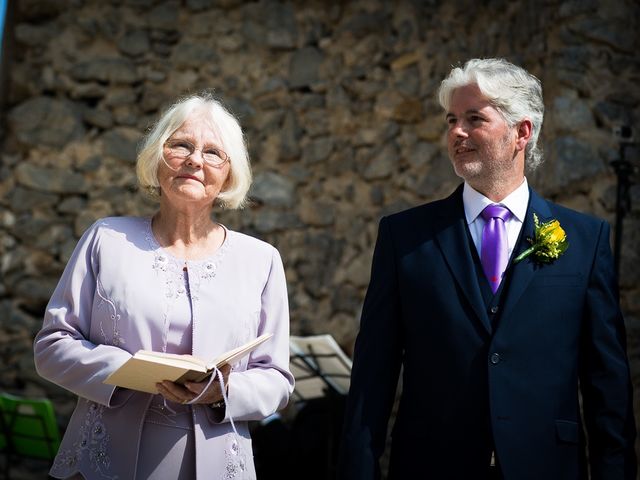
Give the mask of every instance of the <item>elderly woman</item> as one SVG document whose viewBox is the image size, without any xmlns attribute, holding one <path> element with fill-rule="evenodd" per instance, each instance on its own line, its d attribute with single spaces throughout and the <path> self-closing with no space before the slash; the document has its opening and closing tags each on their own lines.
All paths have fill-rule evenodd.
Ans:
<svg viewBox="0 0 640 480">
<path fill-rule="evenodd" d="M 252 180 L 242 130 L 234 117 L 210 96 L 192 96 L 172 106 L 148 134 L 138 158 L 137 171 L 140 184 L 159 199 L 159 211 L 150 218 L 115 217 L 98 220 L 81 238 L 46 309 L 43 328 L 36 337 L 34 347 L 37 373 L 80 397 L 50 473 L 54 478 L 120 479 L 255 479 L 247 421 L 265 418 L 286 404 L 294 383 L 288 368 L 288 307 L 284 271 L 278 251 L 266 243 L 234 231 L 212 220 L 214 203 L 230 209 L 241 207 Z M 221 381 L 179 384 L 167 381 L 157 384 L 158 394 L 152 395 L 103 384 L 104 379 L 140 349 L 192 355 L 209 360 L 266 332 L 274 336 L 230 369 L 223 369 Z"/>
</svg>

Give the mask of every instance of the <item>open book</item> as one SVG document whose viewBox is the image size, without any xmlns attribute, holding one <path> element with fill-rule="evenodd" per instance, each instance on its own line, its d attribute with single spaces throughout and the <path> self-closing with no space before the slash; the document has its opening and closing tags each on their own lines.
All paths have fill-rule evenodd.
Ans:
<svg viewBox="0 0 640 480">
<path fill-rule="evenodd" d="M 173 354 L 143 350 L 137 352 L 118 369 L 105 379 L 103 383 L 149 393 L 158 393 L 155 384 L 164 380 L 182 383 L 189 381 L 199 382 L 207 378 L 214 371 L 214 367 L 218 369 L 227 364 L 233 364 L 256 348 L 271 337 L 273 333 L 269 333 L 260 336 L 246 344 L 224 353 L 211 361 L 207 362 L 190 355 Z"/>
</svg>

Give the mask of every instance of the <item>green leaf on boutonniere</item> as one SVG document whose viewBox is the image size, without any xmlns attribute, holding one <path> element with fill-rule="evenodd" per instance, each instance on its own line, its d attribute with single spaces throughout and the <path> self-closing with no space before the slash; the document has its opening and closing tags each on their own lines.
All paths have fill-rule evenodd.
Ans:
<svg viewBox="0 0 640 480">
<path fill-rule="evenodd" d="M 528 240 L 532 245 L 515 258 L 514 263 L 517 263 L 532 254 L 539 263 L 551 263 L 566 251 L 569 246 L 566 235 L 558 220 L 553 219 L 541 224 L 535 212 L 533 215 L 535 227 L 533 239 L 529 238 Z"/>
</svg>

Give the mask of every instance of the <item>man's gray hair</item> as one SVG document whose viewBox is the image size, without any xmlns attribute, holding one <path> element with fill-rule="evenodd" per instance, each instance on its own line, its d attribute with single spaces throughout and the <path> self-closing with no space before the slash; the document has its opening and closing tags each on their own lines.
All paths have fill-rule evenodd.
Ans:
<svg viewBox="0 0 640 480">
<path fill-rule="evenodd" d="M 542 150 L 537 145 L 538 138 L 542 127 L 544 111 L 541 82 L 535 77 L 522 68 L 502 59 L 489 58 L 491 59 L 472 59 L 466 62 L 463 67 L 453 68 L 447 77 L 442 81 L 438 93 L 439 102 L 445 111 L 449 111 L 452 94 L 455 89 L 471 84 L 476 84 L 482 93 L 501 114 L 510 126 L 514 126 L 527 117 L 532 123 L 532 132 L 531 137 L 525 149 L 525 164 L 528 171 L 534 171 L 543 161 Z"/>
</svg>

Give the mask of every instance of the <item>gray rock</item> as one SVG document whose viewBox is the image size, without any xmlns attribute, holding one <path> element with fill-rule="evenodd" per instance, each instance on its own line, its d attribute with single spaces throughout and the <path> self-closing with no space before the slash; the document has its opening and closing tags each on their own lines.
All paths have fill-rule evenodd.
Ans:
<svg viewBox="0 0 640 480">
<path fill-rule="evenodd" d="M 352 285 L 348 284 L 344 284 L 334 290 L 331 300 L 331 304 L 334 311 L 349 313 L 355 314 L 360 309 L 362 302 L 360 290 Z"/>
<path fill-rule="evenodd" d="M 311 178 L 313 174 L 310 168 L 306 166 L 299 163 L 294 163 L 289 168 L 286 173 L 286 177 L 291 179 L 297 184 L 303 184 L 307 182 Z"/>
<path fill-rule="evenodd" d="M 166 73 L 161 71 L 155 70 L 149 70 L 146 74 L 146 79 L 154 83 L 159 83 L 163 82 L 166 78 L 167 77 Z"/>
<path fill-rule="evenodd" d="M 270 47 L 276 49 L 292 49 L 296 47 L 297 29 L 294 8 L 289 4 L 277 2 L 270 2 L 265 4 L 264 13 L 267 17 L 263 19 L 266 25 L 266 44 Z"/>
<path fill-rule="evenodd" d="M 332 137 L 323 137 L 314 139 L 303 149 L 302 158 L 304 164 L 312 164 L 321 162 L 327 159 L 333 150 L 334 144 Z"/>
<path fill-rule="evenodd" d="M 96 82 L 90 82 L 88 83 L 75 83 L 71 86 L 70 95 L 71 98 L 79 100 L 94 100 L 103 98 L 107 93 L 107 89 L 105 85 L 100 84 Z"/>
<path fill-rule="evenodd" d="M 253 224 L 256 231 L 263 234 L 266 233 L 280 232 L 303 227 L 304 225 L 294 213 L 263 209 L 256 213 Z"/>
<path fill-rule="evenodd" d="M 57 210 L 62 213 L 78 214 L 80 212 L 85 208 L 87 202 L 84 198 L 77 196 L 72 196 L 65 199 L 57 205 Z"/>
<path fill-rule="evenodd" d="M 421 80 L 419 68 L 415 65 L 395 73 L 394 77 L 394 85 L 397 90 L 406 96 L 416 98 L 420 95 L 420 90 Z"/>
<path fill-rule="evenodd" d="M 120 128 L 106 132 L 101 138 L 103 145 L 103 149 L 104 155 L 109 156 L 131 163 L 135 163 L 137 155 L 137 149 L 141 136 L 136 130 Z"/>
<path fill-rule="evenodd" d="M 72 171 L 57 169 L 49 167 L 42 167 L 26 163 L 17 166 L 15 170 L 16 179 L 19 184 L 31 189 L 47 192 L 62 193 L 82 193 L 88 190 L 89 186 L 84 177 L 80 174 Z"/>
<path fill-rule="evenodd" d="M 280 155 L 279 161 L 287 161 L 299 158 L 301 151 L 299 144 L 303 133 L 300 127 L 295 114 L 293 111 L 287 111 L 281 130 Z"/>
<path fill-rule="evenodd" d="M 58 201 L 58 195 L 50 193 L 33 190 L 28 190 L 18 186 L 14 188 L 8 197 L 10 209 L 14 212 L 20 213 L 29 211 L 44 207 L 49 207 L 55 205 Z"/>
<path fill-rule="evenodd" d="M 594 112 L 598 120 L 610 128 L 616 127 L 621 125 L 625 125 L 629 126 L 633 124 L 632 117 L 632 109 L 624 105 L 610 101 L 604 100 L 597 103 L 594 108 Z"/>
<path fill-rule="evenodd" d="M 615 49 L 628 53 L 634 52 L 637 47 L 637 35 L 630 34 L 626 27 L 628 23 L 628 19 L 618 19 L 606 21 L 595 16 L 589 16 L 576 19 L 570 26 L 571 30 L 588 39 L 603 43 Z"/>
<path fill-rule="evenodd" d="M 57 33 L 52 24 L 34 25 L 27 23 L 21 23 L 15 26 L 14 33 L 16 40 L 21 43 L 30 47 L 43 46 L 47 44 L 51 38 L 53 38 Z"/>
<path fill-rule="evenodd" d="M 384 195 L 384 190 L 378 186 L 376 185 L 375 185 L 371 187 L 370 194 L 370 200 L 372 205 L 378 206 L 382 206 L 384 203 L 385 196 Z"/>
<path fill-rule="evenodd" d="M 318 109 L 314 109 L 304 113 L 302 118 L 304 129 L 309 136 L 316 137 L 323 135 L 327 135 L 329 131 L 328 117 L 326 111 Z"/>
<path fill-rule="evenodd" d="M 83 158 L 76 163 L 76 167 L 78 171 L 83 172 L 92 172 L 96 170 L 102 163 L 102 157 L 98 155 L 90 155 Z"/>
<path fill-rule="evenodd" d="M 110 129 L 113 125 L 113 116 L 109 110 L 88 108 L 84 112 L 83 117 L 84 121 L 90 125 L 103 129 Z"/>
<path fill-rule="evenodd" d="M 559 3 L 558 14 L 558 18 L 564 20 L 571 20 L 580 15 L 584 14 L 593 13 L 597 10 L 598 4 L 598 0 L 567 0 Z"/>
<path fill-rule="evenodd" d="M 20 104 L 9 113 L 8 120 L 10 129 L 18 140 L 26 145 L 31 146 L 40 144 L 60 148 L 70 141 L 78 138 L 83 135 L 84 131 L 79 114 L 70 102 L 44 97 L 35 97 Z"/>
<path fill-rule="evenodd" d="M 301 247 L 304 252 L 304 257 L 297 263 L 295 267 L 305 291 L 312 297 L 317 298 L 321 296 L 326 292 L 332 290 L 331 285 L 338 262 L 342 254 L 344 247 L 344 241 L 336 239 L 332 234 L 319 231 L 308 230 L 304 237 L 304 245 Z"/>
<path fill-rule="evenodd" d="M 216 4 L 215 0 L 186 0 L 186 7 L 195 12 L 199 12 L 211 8 Z"/>
<path fill-rule="evenodd" d="M 156 29 L 163 31 L 174 31 L 178 30 L 179 24 L 177 21 L 180 13 L 178 3 L 173 1 L 168 1 L 155 6 L 147 15 L 147 20 L 150 27 Z"/>
<path fill-rule="evenodd" d="M 32 311 L 44 311 L 47 304 L 58 282 L 58 277 L 46 277 L 42 276 L 37 278 L 27 278 L 17 281 L 12 291 L 13 296 L 21 299 L 21 303 Z"/>
<path fill-rule="evenodd" d="M 30 247 L 35 245 L 39 237 L 46 228 L 52 224 L 52 220 L 49 220 L 41 218 L 34 218 L 31 214 L 25 213 L 18 216 L 16 224 L 14 226 L 12 233 L 15 237 L 21 241 L 21 245 Z"/>
<path fill-rule="evenodd" d="M 344 24 L 340 26 L 340 31 L 343 31 L 357 38 L 363 37 L 369 34 L 380 34 L 381 29 L 388 28 L 391 24 L 385 13 L 381 11 L 361 13 L 346 18 L 348 19 Z"/>
<path fill-rule="evenodd" d="M 603 161 L 589 144 L 573 137 L 564 136 L 558 138 L 552 143 L 549 155 L 553 163 L 553 181 L 558 187 L 567 185 L 573 181 L 583 179 L 606 171 L 606 167 Z"/>
<path fill-rule="evenodd" d="M 266 205 L 279 206 L 292 206 L 295 200 L 295 188 L 292 182 L 287 178 L 279 174 L 272 172 L 263 172 L 256 175 L 250 193 L 250 197 L 257 201 Z"/>
<path fill-rule="evenodd" d="M 137 99 L 137 93 L 133 88 L 129 87 L 114 87 L 109 90 L 103 101 L 103 105 L 109 107 L 115 107 L 128 106 L 135 103 Z"/>
<path fill-rule="evenodd" d="M 150 49 L 150 43 L 148 34 L 143 30 L 133 30 L 124 35 L 117 43 L 119 50 L 125 54 L 133 57 L 137 57 L 147 53 Z"/>
<path fill-rule="evenodd" d="M 425 165 L 429 164 L 436 155 L 441 152 L 441 147 L 435 144 L 421 141 L 419 141 L 411 148 L 411 152 L 407 160 L 415 168 L 420 168 Z"/>
<path fill-rule="evenodd" d="M 140 80 L 135 66 L 130 60 L 123 58 L 102 57 L 80 62 L 74 65 L 71 69 L 70 73 L 73 78 L 78 81 L 95 81 L 114 84 L 131 84 Z"/>
<path fill-rule="evenodd" d="M 171 60 L 172 64 L 177 68 L 181 69 L 190 68 L 198 69 L 210 65 L 215 65 L 220 61 L 215 51 L 205 44 L 199 43 L 182 43 L 175 46 L 172 53 Z"/>
<path fill-rule="evenodd" d="M 309 200 L 305 198 L 300 203 L 298 207 L 300 218 L 304 224 L 314 227 L 326 227 L 332 225 L 335 221 L 336 215 L 334 205 L 325 201 L 319 201 Z"/>
<path fill-rule="evenodd" d="M 139 105 L 143 112 L 150 113 L 156 113 L 164 105 L 169 104 L 171 100 L 163 90 L 155 87 L 148 87 L 144 89 L 142 97 L 139 103 Z"/>
<path fill-rule="evenodd" d="M 319 68 L 323 58 L 322 54 L 316 47 L 305 47 L 295 51 L 292 56 L 289 68 L 289 83 L 292 88 L 308 87 L 319 81 Z"/>
<path fill-rule="evenodd" d="M 373 157 L 364 171 L 363 175 L 365 179 L 370 180 L 385 178 L 389 176 L 398 169 L 399 161 L 399 154 L 397 146 L 393 143 L 388 143 L 381 149 L 373 154 Z"/>
<path fill-rule="evenodd" d="M 136 104 L 132 104 L 128 105 L 124 105 L 113 108 L 113 117 L 116 125 L 128 127 L 132 127 L 136 126 L 139 118 L 139 111 Z"/>
<path fill-rule="evenodd" d="M 416 177 L 417 183 L 413 190 L 419 195 L 424 198 L 433 199 L 446 196 L 452 192 L 456 185 L 463 181 L 455 175 L 449 160 L 443 153 L 439 153 L 432 161 L 429 167 L 416 171 Z"/>
<path fill-rule="evenodd" d="M 43 229 L 36 238 L 36 241 L 32 244 L 37 248 L 54 253 L 54 254 L 58 252 L 58 246 L 63 243 L 73 238 L 73 233 L 70 226 L 61 224 L 50 224 Z M 40 273 L 46 273 L 46 268 L 40 269 Z M 49 268 L 51 264 L 47 262 L 46 267 Z"/>
<path fill-rule="evenodd" d="M 553 105 L 549 114 L 553 119 L 553 123 L 559 132 L 579 132 L 585 129 L 589 129 L 595 126 L 591 109 L 585 101 L 578 98 L 574 98 L 567 96 L 559 96 L 553 99 Z"/>
</svg>

